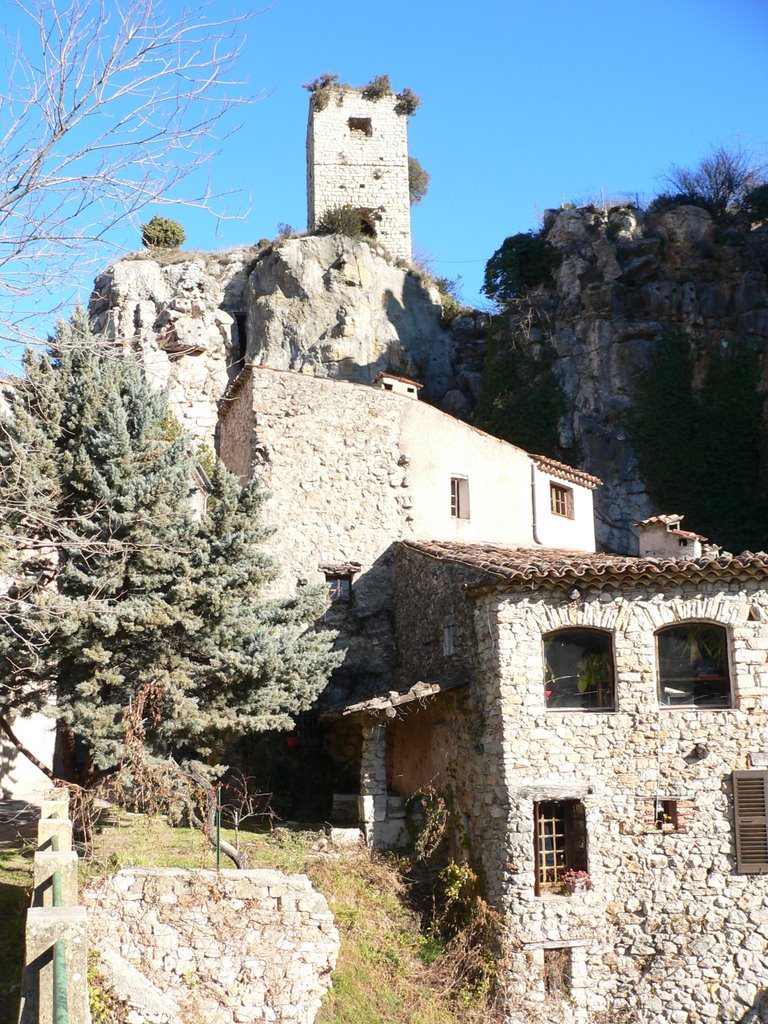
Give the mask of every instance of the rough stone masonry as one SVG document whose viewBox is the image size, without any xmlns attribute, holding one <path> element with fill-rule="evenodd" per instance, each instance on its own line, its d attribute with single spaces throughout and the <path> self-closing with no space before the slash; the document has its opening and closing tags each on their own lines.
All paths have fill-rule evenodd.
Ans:
<svg viewBox="0 0 768 1024">
<path fill-rule="evenodd" d="M 204 1019 L 208 1024 L 254 1024 L 279 1020 L 288 1024 L 312 1024 L 336 961 L 340 940 L 325 898 L 313 889 L 305 875 L 289 875 L 266 869 L 244 871 L 228 870 L 142 869 L 124 869 L 113 876 L 89 880 L 82 897 L 88 909 L 92 946 L 98 951 L 101 982 L 125 1008 L 130 1024 L 183 1024 Z"/>
</svg>

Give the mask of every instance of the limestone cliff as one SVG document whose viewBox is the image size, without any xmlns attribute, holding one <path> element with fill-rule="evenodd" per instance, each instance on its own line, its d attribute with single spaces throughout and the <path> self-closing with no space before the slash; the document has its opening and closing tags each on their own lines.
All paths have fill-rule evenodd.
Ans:
<svg viewBox="0 0 768 1024">
<path fill-rule="evenodd" d="M 244 360 L 277 368 L 358 382 L 371 382 L 380 370 L 388 370 L 424 383 L 423 398 L 458 416 L 467 416 L 478 393 L 484 349 L 484 317 L 462 317 L 453 332 L 444 325 L 438 290 L 419 274 L 393 265 L 368 244 L 339 236 L 291 238 L 260 249 L 244 249 L 215 254 L 143 252 L 114 264 L 97 279 L 89 310 L 97 333 L 138 350 L 152 379 L 169 388 L 175 412 L 199 439 L 212 443 L 217 417 L 216 403 Z"/>
<path fill-rule="evenodd" d="M 630 207 L 605 211 L 588 208 L 546 212 L 543 235 L 562 257 L 553 282 L 530 291 L 504 316 L 503 331 L 507 352 L 525 352 L 541 369 L 537 386 L 543 386 L 552 374 L 561 387 L 565 407 L 558 424 L 560 456 L 603 478 L 605 485 L 596 493 L 598 540 L 611 549 L 634 551 L 631 522 L 654 512 L 628 437 L 625 417 L 662 336 L 671 331 L 689 338 L 695 383 L 706 367 L 709 353 L 740 338 L 764 354 L 768 335 L 768 229 L 735 222 L 726 228 L 716 224 L 705 210 L 691 206 L 679 206 L 652 217 Z M 697 438 L 669 438 L 669 445 L 694 446 Z M 494 368 L 488 365 L 485 385 L 492 388 Z M 496 395 L 502 402 L 515 403 L 515 394 Z M 691 512 L 684 508 L 660 511 Z"/>
</svg>

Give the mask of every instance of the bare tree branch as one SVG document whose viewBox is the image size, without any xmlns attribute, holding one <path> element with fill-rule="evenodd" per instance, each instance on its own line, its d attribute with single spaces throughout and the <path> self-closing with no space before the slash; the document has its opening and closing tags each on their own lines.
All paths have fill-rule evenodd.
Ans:
<svg viewBox="0 0 768 1024">
<path fill-rule="evenodd" d="M 179 190 L 180 184 L 214 155 L 218 132 L 228 132 L 221 119 L 243 99 L 234 70 L 241 48 L 244 16 L 217 19 L 209 2 L 190 8 L 177 17 L 164 9 L 162 0 L 15 0 L 21 23 L 16 38 L 6 37 L 7 86 L 0 89 L 0 270 L 0 335 L 18 339 L 20 297 L 39 295 L 91 272 L 113 239 L 113 230 L 119 222 L 135 218 L 145 205 L 159 200 L 208 207 L 214 197 L 209 185 L 192 196 Z"/>
</svg>

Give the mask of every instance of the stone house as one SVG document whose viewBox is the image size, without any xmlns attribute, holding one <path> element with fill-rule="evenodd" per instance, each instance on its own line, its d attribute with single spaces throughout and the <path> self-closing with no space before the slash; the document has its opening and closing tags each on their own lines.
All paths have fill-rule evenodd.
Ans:
<svg viewBox="0 0 768 1024">
<path fill-rule="evenodd" d="M 348 656 L 322 706 L 328 750 L 358 769 L 357 817 L 371 846 L 400 846 L 408 842 L 407 807 L 414 795 L 439 792 L 450 806 L 456 853 L 473 861 L 492 905 L 505 916 L 514 970 L 525 1006 L 551 1020 L 641 1019 L 649 1023 L 740 1020 L 768 985 L 768 555 L 726 555 L 680 527 L 681 516 L 654 517 L 640 525 L 642 557 L 595 553 L 592 520 L 593 477 L 501 442 L 422 403 L 410 393 L 248 366 L 221 403 L 221 457 L 243 477 L 257 472 L 272 492 L 268 512 L 281 524 L 274 542 L 284 565 L 280 586 L 327 580 L 330 622 L 339 630 Z M 586 891 L 565 895 L 565 884 L 577 885 L 587 874 Z"/>
</svg>

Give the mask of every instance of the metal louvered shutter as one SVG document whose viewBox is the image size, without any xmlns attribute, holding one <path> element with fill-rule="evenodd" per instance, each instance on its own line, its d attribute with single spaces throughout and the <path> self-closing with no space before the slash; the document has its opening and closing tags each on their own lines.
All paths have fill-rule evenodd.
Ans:
<svg viewBox="0 0 768 1024">
<path fill-rule="evenodd" d="M 768 771 L 734 771 L 732 775 L 734 800 L 734 814 L 736 845 L 736 869 L 738 873 L 768 873 Z"/>
</svg>

